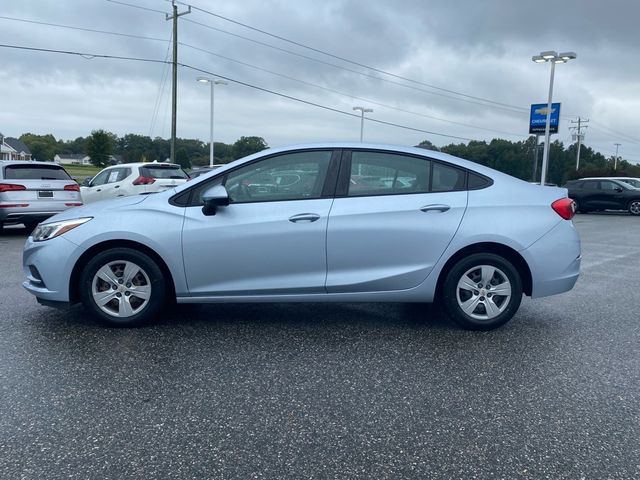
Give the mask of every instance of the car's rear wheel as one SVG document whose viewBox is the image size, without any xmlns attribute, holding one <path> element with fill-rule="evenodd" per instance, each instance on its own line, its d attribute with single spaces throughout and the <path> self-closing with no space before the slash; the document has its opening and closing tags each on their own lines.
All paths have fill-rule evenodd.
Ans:
<svg viewBox="0 0 640 480">
<path fill-rule="evenodd" d="M 628 210 L 631 215 L 637 216 L 640 215 L 640 200 L 633 200 L 629 203 Z"/>
<path fill-rule="evenodd" d="M 487 253 L 478 253 L 459 260 L 448 272 L 443 285 L 443 306 L 453 321 L 464 328 L 474 330 L 491 330 L 504 324 L 512 318 L 518 309 L 522 298 L 522 280 L 517 270 L 511 262 L 498 255 Z"/>
<path fill-rule="evenodd" d="M 150 322 L 166 302 L 166 282 L 161 270 L 154 260 L 147 255 L 137 250 L 125 248 L 115 248 L 101 252 L 89 261 L 82 271 L 81 280 L 81 296 L 83 305 L 102 322 L 112 326 L 136 326 Z"/>
</svg>

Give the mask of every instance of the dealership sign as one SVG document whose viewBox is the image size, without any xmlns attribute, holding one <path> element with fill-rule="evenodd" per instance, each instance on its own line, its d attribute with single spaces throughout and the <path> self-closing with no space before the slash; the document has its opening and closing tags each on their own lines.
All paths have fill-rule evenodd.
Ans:
<svg viewBox="0 0 640 480">
<path fill-rule="evenodd" d="M 548 104 L 531 104 L 529 134 L 538 134 L 545 133 L 546 120 L 548 108 Z M 558 133 L 559 120 L 560 116 L 560 103 L 552 103 L 550 119 L 550 133 Z"/>
</svg>

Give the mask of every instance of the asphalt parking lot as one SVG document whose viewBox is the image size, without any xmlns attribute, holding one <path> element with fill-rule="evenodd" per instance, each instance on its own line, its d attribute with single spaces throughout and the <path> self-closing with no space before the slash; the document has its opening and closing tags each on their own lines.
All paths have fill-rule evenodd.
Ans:
<svg viewBox="0 0 640 480">
<path fill-rule="evenodd" d="M 575 290 L 564 295 L 536 300 L 526 299 L 513 321 L 497 331 L 482 333 L 461 331 L 450 325 L 437 309 L 422 305 L 368 304 L 223 305 L 176 309 L 151 327 L 127 330 L 103 328 L 86 319 L 80 307 L 64 312 L 42 307 L 22 288 L 21 253 L 26 231 L 5 228 L 0 240 L 0 479 L 110 478 L 243 479 L 319 478 L 526 479 L 640 479 L 640 293 L 640 219 L 623 214 L 578 215 L 574 221 L 583 239 L 583 270 Z"/>
</svg>

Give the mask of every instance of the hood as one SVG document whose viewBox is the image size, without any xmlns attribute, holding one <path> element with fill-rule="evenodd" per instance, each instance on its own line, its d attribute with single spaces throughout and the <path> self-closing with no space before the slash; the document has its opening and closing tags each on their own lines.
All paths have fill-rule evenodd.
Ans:
<svg viewBox="0 0 640 480">
<path fill-rule="evenodd" d="M 47 219 L 44 223 L 49 223 L 57 221 L 73 219 L 83 217 L 93 217 L 103 212 L 118 210 L 123 208 L 142 203 L 149 198 L 149 195 L 136 195 L 132 196 L 122 197 L 95 202 L 79 207 L 71 208 Z"/>
</svg>

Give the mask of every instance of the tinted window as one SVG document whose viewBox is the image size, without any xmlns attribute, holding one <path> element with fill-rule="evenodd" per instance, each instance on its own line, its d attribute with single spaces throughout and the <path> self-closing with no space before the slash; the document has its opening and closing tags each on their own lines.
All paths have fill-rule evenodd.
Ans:
<svg viewBox="0 0 640 480">
<path fill-rule="evenodd" d="M 259 161 L 233 171 L 227 175 L 224 184 L 227 190 L 231 203 L 292 200 L 320 198 L 332 155 L 332 151 L 311 151 L 286 154 L 272 157 Z"/>
<path fill-rule="evenodd" d="M 598 182 L 596 181 L 585 181 L 582 188 L 589 190 L 594 190 L 598 188 Z"/>
<path fill-rule="evenodd" d="M 621 188 L 616 184 L 614 182 L 608 181 L 601 181 L 600 184 L 600 189 L 603 190 L 613 191 L 617 188 Z"/>
<path fill-rule="evenodd" d="M 312 151 L 279 155 L 255 162 L 235 170 L 222 177 L 203 182 L 193 189 L 191 195 L 190 206 L 203 206 L 202 195 L 209 189 L 218 184 L 224 184 L 229 195 L 230 203 L 240 203 L 310 199 L 320 198 L 332 155 L 332 151 Z"/>
<path fill-rule="evenodd" d="M 468 173 L 468 189 L 471 190 L 484 188 L 490 185 L 491 181 L 487 178 L 475 173 Z"/>
<path fill-rule="evenodd" d="M 350 178 L 348 196 L 362 196 L 409 193 L 424 193 L 429 191 L 430 161 L 421 158 L 378 152 L 364 152 L 354 151 L 352 155 Z"/>
<path fill-rule="evenodd" d="M 451 166 L 438 163 L 434 163 L 432 177 L 432 186 L 431 191 L 436 192 L 451 191 L 464 190 L 466 187 L 465 183 L 466 172 L 460 169 Z"/>
<path fill-rule="evenodd" d="M 9 165 L 5 167 L 5 179 L 44 180 L 70 180 L 71 178 L 63 168 L 53 165 L 23 165 L 18 164 L 14 165 Z"/>
<path fill-rule="evenodd" d="M 177 165 L 152 165 L 148 166 L 140 167 L 140 172 L 142 176 L 147 177 L 159 179 L 187 179 L 188 175 Z"/>
</svg>

